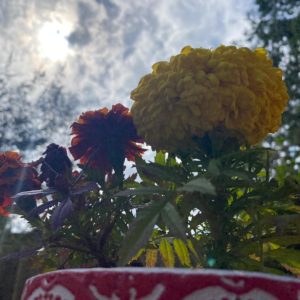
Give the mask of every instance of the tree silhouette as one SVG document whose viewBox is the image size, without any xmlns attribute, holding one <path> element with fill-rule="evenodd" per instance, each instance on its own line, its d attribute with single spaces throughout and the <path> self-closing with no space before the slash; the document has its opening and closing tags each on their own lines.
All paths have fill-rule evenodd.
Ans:
<svg viewBox="0 0 300 300">
<path fill-rule="evenodd" d="M 295 162 L 294 157 L 299 156 L 300 150 L 300 0 L 256 0 L 257 11 L 253 11 L 249 14 L 252 25 L 252 30 L 249 35 L 249 40 L 256 46 L 261 46 L 267 48 L 275 65 L 280 66 L 284 71 L 284 75 L 290 97 L 289 105 L 283 117 L 283 130 L 273 138 L 269 139 L 278 145 L 286 154 L 290 160 Z"/>
</svg>

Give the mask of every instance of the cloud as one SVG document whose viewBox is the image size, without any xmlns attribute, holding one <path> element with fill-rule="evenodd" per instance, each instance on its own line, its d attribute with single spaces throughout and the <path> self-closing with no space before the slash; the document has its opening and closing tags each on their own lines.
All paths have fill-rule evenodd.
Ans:
<svg viewBox="0 0 300 300">
<path fill-rule="evenodd" d="M 246 13 L 253 5 L 251 1 L 217 0 L 206 1 L 202 0 L 166 0 L 162 1 L 154 0 L 137 1 L 109 0 L 88 0 L 74 1 L 58 0 L 54 1 L 40 0 L 22 2 L 15 0 L 2 0 L 0 4 L 1 8 L 0 22 L 2 26 L 0 43 L 2 49 L 1 60 L 2 68 L 11 56 L 10 72 L 14 72 L 16 83 L 33 73 L 37 69 L 42 69 L 46 72 L 49 80 L 55 76 L 59 63 L 49 62 L 41 58 L 37 50 L 38 46 L 37 35 L 43 23 L 55 20 L 59 22 L 69 22 L 71 26 L 70 34 L 67 38 L 74 55 L 69 57 L 63 62 L 65 75 L 63 85 L 73 93 L 79 94 L 82 99 L 83 106 L 107 105 L 118 100 L 128 103 L 128 99 L 130 92 L 135 86 L 142 75 L 150 71 L 151 64 L 156 61 L 168 59 L 171 55 L 176 53 L 185 45 L 189 44 L 195 47 L 214 47 L 222 43 L 228 44 L 233 40 L 241 38 L 243 32 L 247 27 Z"/>
<path fill-rule="evenodd" d="M 141 76 L 149 72 L 154 62 L 167 59 L 187 44 L 197 47 L 214 47 L 222 43 L 227 44 L 234 40 L 240 39 L 248 25 L 246 18 L 246 13 L 251 7 L 251 1 L 247 1 L 248 5 L 232 0 L 223 1 L 219 0 L 206 1 L 192 0 L 188 1 L 176 0 L 156 1 L 158 0 L 130 1 L 114 0 L 116 1 L 97 1 L 105 10 L 97 14 L 81 13 L 79 27 L 76 32 L 85 32 L 90 39 L 90 43 L 83 45 L 80 51 L 80 57 L 77 62 L 85 74 L 84 84 L 87 97 L 99 99 L 94 101 L 94 105 L 106 105 L 113 101 L 122 101 L 129 104 L 128 98 L 131 90 L 135 87 Z M 78 6 L 79 10 L 85 7 L 83 11 L 87 12 L 89 7 L 95 11 L 94 4 L 86 0 L 83 7 L 82 1 Z M 89 20 L 89 25 L 85 24 Z"/>
<path fill-rule="evenodd" d="M 81 111 L 112 105 L 117 102 L 130 106 L 130 91 L 136 87 L 141 77 L 151 71 L 151 65 L 157 61 L 166 60 L 171 56 L 179 52 L 183 46 L 188 45 L 195 47 L 215 47 L 220 44 L 228 44 L 235 40 L 241 40 L 244 32 L 249 26 L 245 13 L 253 7 L 253 1 L 217 0 L 147 0 L 141 1 L 125 0 L 33 0 L 29 1 L 9 0 L 0 0 L 0 77 L 5 76 L 9 85 L 16 87 L 22 83 L 33 80 L 37 73 L 44 75 L 27 98 L 32 102 L 41 101 L 44 88 L 54 82 L 58 82 L 65 92 L 75 95 L 79 102 Z M 39 37 L 45 24 L 60 24 L 62 28 L 57 27 L 57 34 L 69 44 L 70 52 L 63 61 L 54 61 L 45 57 L 45 53 L 41 53 L 41 41 Z M 49 139 L 57 141 L 64 135 L 60 127 Z M 42 40 L 50 43 L 51 47 L 59 45 L 47 34 Z M 72 120 L 77 117 L 78 107 L 70 112 Z"/>
</svg>

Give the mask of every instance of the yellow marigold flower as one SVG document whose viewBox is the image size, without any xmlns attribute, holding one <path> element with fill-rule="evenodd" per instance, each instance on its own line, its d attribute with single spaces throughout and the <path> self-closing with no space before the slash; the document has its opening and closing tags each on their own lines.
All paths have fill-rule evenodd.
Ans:
<svg viewBox="0 0 300 300">
<path fill-rule="evenodd" d="M 288 100 L 287 88 L 282 79 L 282 72 L 279 68 L 273 67 L 272 62 L 267 56 L 266 50 L 260 48 L 253 51 L 247 48 L 238 48 L 234 46 L 220 46 L 213 50 L 186 46 L 178 55 L 171 57 L 169 62 L 164 61 L 156 63 L 152 66 L 152 73 L 145 76 L 141 79 L 137 88 L 131 92 L 131 97 L 134 101 L 132 108 L 133 119 L 138 129 L 138 133 L 155 149 L 161 149 L 173 152 L 179 150 L 185 150 L 191 148 L 193 136 L 201 137 L 206 133 L 220 127 L 227 129 L 243 137 L 248 144 L 257 144 L 265 138 L 268 133 L 275 132 L 281 124 L 281 115 L 284 110 Z"/>
</svg>

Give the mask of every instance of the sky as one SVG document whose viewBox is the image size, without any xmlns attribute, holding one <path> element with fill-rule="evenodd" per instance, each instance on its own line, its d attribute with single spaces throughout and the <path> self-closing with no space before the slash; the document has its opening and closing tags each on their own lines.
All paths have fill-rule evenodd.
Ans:
<svg viewBox="0 0 300 300">
<path fill-rule="evenodd" d="M 77 97 L 82 111 L 98 109 L 105 106 L 110 107 L 118 102 L 131 107 L 130 93 L 137 85 L 141 77 L 151 71 L 151 65 L 157 61 L 168 60 L 172 55 L 176 54 L 185 46 L 213 48 L 221 44 L 229 45 L 234 42 L 241 46 L 245 46 L 244 32 L 249 28 L 247 12 L 255 7 L 252 0 L 86 0 L 0 0 L 0 76 L 7 76 L 10 87 L 16 87 L 22 83 L 33 79 L 36 74 L 43 74 L 43 81 L 36 85 L 29 98 L 33 105 L 42 94 L 46 86 L 55 80 L 59 80 L 65 91 Z M 64 132 L 60 130 L 53 133 L 49 140 L 66 146 L 69 141 L 68 128 Z M 24 230 L 24 224 L 18 220 L 12 224 L 15 231 Z M 37 148 L 36 153 L 43 153 Z"/>
<path fill-rule="evenodd" d="M 13 86 L 31 78 L 38 72 L 44 73 L 45 79 L 42 84 L 46 85 L 58 76 L 65 90 L 78 96 L 83 110 L 94 109 L 120 102 L 131 107 L 130 93 L 137 85 L 141 77 L 151 71 L 151 65 L 158 61 L 165 60 L 177 53 L 185 46 L 213 48 L 221 44 L 229 45 L 234 41 L 239 45 L 245 45 L 244 34 L 249 26 L 246 13 L 254 7 L 253 0 L 151 0 L 50 0 L 0 0 L 0 72 L 10 75 L 9 83 Z M 43 91 L 39 84 L 31 95 L 32 104 Z"/>
</svg>

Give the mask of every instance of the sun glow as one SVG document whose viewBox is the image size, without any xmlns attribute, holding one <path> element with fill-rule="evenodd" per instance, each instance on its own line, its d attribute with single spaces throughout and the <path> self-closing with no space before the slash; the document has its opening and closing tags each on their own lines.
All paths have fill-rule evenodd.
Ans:
<svg viewBox="0 0 300 300">
<path fill-rule="evenodd" d="M 45 22 L 41 28 L 38 33 L 38 52 L 41 58 L 45 58 L 53 62 L 61 62 L 65 60 L 72 52 L 69 46 L 69 43 L 67 39 L 68 36 L 72 30 L 71 24 L 67 22 L 49 21 L 50 22 Z"/>
</svg>

